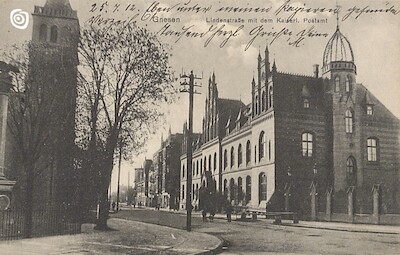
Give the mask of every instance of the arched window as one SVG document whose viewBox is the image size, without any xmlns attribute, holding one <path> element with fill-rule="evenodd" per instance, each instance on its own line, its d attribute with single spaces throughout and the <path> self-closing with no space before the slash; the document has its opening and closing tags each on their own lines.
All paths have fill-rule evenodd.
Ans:
<svg viewBox="0 0 400 255">
<path fill-rule="evenodd" d="M 242 179 L 240 176 L 238 179 L 238 202 L 241 203 L 243 199 L 243 189 L 242 185 L 243 187 Z"/>
<path fill-rule="evenodd" d="M 230 164 L 231 168 L 235 165 L 234 154 L 234 147 L 231 147 L 231 151 L 230 160 L 231 161 Z"/>
<path fill-rule="evenodd" d="M 356 162 L 354 158 L 354 157 L 351 156 L 347 159 L 346 164 L 347 177 L 348 185 L 351 186 L 356 185 Z"/>
<path fill-rule="evenodd" d="M 245 199 L 246 204 L 250 202 L 251 198 L 251 178 L 252 177 L 248 176 L 246 178 L 246 189 L 245 193 L 246 191 Z"/>
<path fill-rule="evenodd" d="M 349 108 L 347 111 L 346 109 L 345 116 L 345 125 L 346 133 L 353 133 L 353 114 L 351 110 Z"/>
<path fill-rule="evenodd" d="M 265 134 L 263 130 L 260 134 L 259 139 L 259 161 L 262 161 L 260 160 L 264 157 L 265 151 Z"/>
<path fill-rule="evenodd" d="M 217 169 L 217 155 L 218 154 L 214 153 L 214 171 L 218 170 Z"/>
<path fill-rule="evenodd" d="M 345 86 L 346 92 L 349 92 L 347 93 L 351 92 L 351 78 L 347 76 L 345 82 Z"/>
<path fill-rule="evenodd" d="M 260 173 L 259 176 L 259 202 L 261 202 L 263 200 L 267 200 L 267 178 L 265 173 Z"/>
<path fill-rule="evenodd" d="M 313 155 L 313 135 L 310 133 L 303 133 L 302 136 L 302 155 L 305 157 L 312 157 Z"/>
<path fill-rule="evenodd" d="M 242 163 L 242 146 L 243 145 L 239 144 L 238 149 L 238 168 Z"/>
<path fill-rule="evenodd" d="M 251 144 L 249 140 L 248 140 L 246 144 L 246 164 L 248 164 L 250 162 L 251 158 Z"/>
<path fill-rule="evenodd" d="M 227 163 L 227 159 L 228 161 L 227 156 L 227 151 L 225 148 L 224 153 L 224 169 L 226 169 L 228 164 Z"/>
<path fill-rule="evenodd" d="M 212 162 L 211 155 L 209 155 L 208 164 L 208 169 L 211 173 L 212 169 Z"/>
<path fill-rule="evenodd" d="M 334 90 L 335 92 L 339 92 L 340 90 L 340 80 L 339 76 L 336 76 L 335 79 L 334 86 Z"/>
<path fill-rule="evenodd" d="M 230 179 L 229 192 L 229 201 L 233 201 L 235 198 L 235 188 L 234 179 L 232 178 Z"/>
<path fill-rule="evenodd" d="M 306 98 L 303 100 L 303 108 L 308 109 L 310 108 L 310 100 Z"/>
<path fill-rule="evenodd" d="M 227 186 L 227 179 L 224 179 L 224 190 L 223 188 L 224 192 L 224 195 L 227 197 L 228 196 L 227 191 L 228 193 Z"/>
<path fill-rule="evenodd" d="M 43 42 L 47 41 L 47 26 L 44 24 L 43 23 L 40 27 L 39 34 L 39 41 Z"/>
<path fill-rule="evenodd" d="M 55 43 L 57 42 L 58 34 L 58 30 L 57 26 L 52 26 L 51 29 L 50 38 L 50 42 Z"/>
<path fill-rule="evenodd" d="M 262 111 L 265 111 L 267 106 L 266 103 L 266 95 L 265 91 L 263 91 L 262 96 Z"/>
<path fill-rule="evenodd" d="M 273 90 L 272 85 L 269 89 L 269 97 L 268 101 L 269 103 L 269 108 L 273 107 Z"/>
<path fill-rule="evenodd" d="M 368 138 L 367 141 L 367 160 L 371 162 L 375 162 L 378 161 L 378 140 L 375 138 Z"/>
</svg>

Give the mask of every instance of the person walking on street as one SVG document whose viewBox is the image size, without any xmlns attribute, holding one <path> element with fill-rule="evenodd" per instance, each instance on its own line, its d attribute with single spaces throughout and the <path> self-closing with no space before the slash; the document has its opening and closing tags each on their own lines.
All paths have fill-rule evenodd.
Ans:
<svg viewBox="0 0 400 255">
<path fill-rule="evenodd" d="M 207 222 L 207 218 L 206 215 L 207 213 L 205 209 L 203 209 L 202 212 L 202 216 L 203 222 Z"/>
<path fill-rule="evenodd" d="M 233 209 L 231 204 L 229 203 L 227 203 L 226 211 L 227 217 L 227 221 L 230 222 L 231 222 L 232 211 Z"/>
</svg>

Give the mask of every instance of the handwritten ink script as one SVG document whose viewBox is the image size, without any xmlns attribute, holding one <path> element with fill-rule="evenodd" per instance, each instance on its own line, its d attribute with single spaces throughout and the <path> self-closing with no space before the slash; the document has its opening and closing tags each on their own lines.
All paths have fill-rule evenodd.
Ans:
<svg viewBox="0 0 400 255">
<path fill-rule="evenodd" d="M 247 50 L 258 40 L 268 40 L 269 44 L 284 43 L 297 48 L 303 46 L 310 40 L 327 37 L 329 33 L 324 26 L 319 25 L 337 22 L 345 22 L 350 19 L 356 20 L 368 15 L 389 15 L 397 18 L 400 11 L 399 7 L 389 2 L 383 3 L 379 6 L 356 6 L 346 7 L 336 6 L 332 3 L 325 6 L 313 6 L 309 4 L 288 0 L 280 5 L 274 6 L 272 2 L 265 1 L 261 6 L 254 5 L 247 3 L 218 2 L 214 4 L 205 4 L 200 1 L 196 2 L 190 0 L 171 4 L 164 2 L 157 1 L 134 4 L 121 0 L 121 2 L 109 1 L 91 3 L 89 11 L 92 15 L 85 23 L 91 25 L 126 25 L 136 23 L 140 23 L 151 27 L 155 33 L 163 37 L 171 39 L 175 44 L 185 40 L 201 40 L 205 48 L 215 40 L 221 49 L 237 38 L 244 35 L 248 40 L 243 50 Z"/>
</svg>

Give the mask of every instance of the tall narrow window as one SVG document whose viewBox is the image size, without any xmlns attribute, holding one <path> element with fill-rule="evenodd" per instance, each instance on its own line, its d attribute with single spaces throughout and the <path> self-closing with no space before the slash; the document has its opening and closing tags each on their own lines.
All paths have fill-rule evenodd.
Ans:
<svg viewBox="0 0 400 255">
<path fill-rule="evenodd" d="M 231 147 L 231 151 L 230 160 L 231 160 L 230 164 L 231 168 L 235 165 L 234 152 L 234 147 Z"/>
<path fill-rule="evenodd" d="M 376 162 L 378 159 L 378 153 L 377 155 L 378 149 L 378 140 L 374 138 L 368 138 L 367 141 L 367 160 L 371 162 Z"/>
<path fill-rule="evenodd" d="M 228 164 L 227 163 L 228 158 L 227 157 L 227 151 L 225 148 L 224 153 L 224 169 L 226 169 Z"/>
<path fill-rule="evenodd" d="M 334 86 L 334 90 L 335 92 L 339 92 L 340 90 L 340 80 L 339 76 L 336 76 L 335 79 Z"/>
<path fill-rule="evenodd" d="M 251 178 L 252 177 L 248 176 L 246 178 L 246 192 L 245 199 L 246 204 L 250 202 L 251 198 Z"/>
<path fill-rule="evenodd" d="M 273 90 L 272 86 L 270 87 L 269 88 L 269 98 L 268 100 L 269 104 L 269 108 L 273 107 Z"/>
<path fill-rule="evenodd" d="M 238 200 L 240 204 L 243 200 L 243 186 L 242 179 L 240 176 L 238 179 Z"/>
<path fill-rule="evenodd" d="M 57 26 L 52 26 L 51 29 L 50 38 L 50 42 L 55 43 L 57 42 L 58 35 L 58 31 Z"/>
<path fill-rule="evenodd" d="M 345 116 L 345 123 L 346 133 L 353 133 L 353 115 L 352 111 L 348 109 L 347 111 L 346 109 Z"/>
<path fill-rule="evenodd" d="M 209 161 L 208 167 L 208 169 L 211 173 L 212 169 L 212 162 L 211 155 L 209 155 L 209 158 L 208 163 Z"/>
<path fill-rule="evenodd" d="M 43 42 L 47 41 L 47 26 L 44 24 L 43 23 L 40 27 L 39 34 L 39 41 Z"/>
<path fill-rule="evenodd" d="M 270 139 L 268 146 L 268 150 L 269 160 L 271 160 L 271 141 Z"/>
<path fill-rule="evenodd" d="M 182 168 L 182 177 L 185 177 L 185 165 L 183 165 Z"/>
<path fill-rule="evenodd" d="M 204 172 L 208 171 L 207 170 L 207 158 L 205 155 L 203 162 L 204 166 L 203 164 L 204 168 Z"/>
<path fill-rule="evenodd" d="M 355 157 L 350 156 L 347 160 L 346 163 L 347 177 L 348 185 L 356 185 L 356 162 L 354 158 Z"/>
<path fill-rule="evenodd" d="M 347 91 L 348 93 L 351 92 L 351 81 L 349 77 L 346 77 L 345 84 L 346 93 Z"/>
<path fill-rule="evenodd" d="M 199 175 L 199 161 L 196 161 L 196 175 Z"/>
<path fill-rule="evenodd" d="M 243 145 L 239 144 L 238 149 L 238 168 L 242 163 L 242 146 Z"/>
<path fill-rule="evenodd" d="M 217 155 L 218 154 L 214 153 L 214 171 L 218 170 L 217 169 Z"/>
<path fill-rule="evenodd" d="M 258 96 L 256 96 L 255 99 L 255 114 L 258 114 Z"/>
<path fill-rule="evenodd" d="M 227 187 L 227 179 L 224 179 L 224 187 L 223 185 L 224 189 L 223 188 L 224 192 L 224 194 L 227 198 L 228 193 L 227 195 L 228 192 Z"/>
<path fill-rule="evenodd" d="M 249 140 L 248 140 L 246 144 L 246 164 L 248 164 L 250 162 L 251 158 L 251 144 Z"/>
<path fill-rule="evenodd" d="M 228 201 L 232 201 L 235 200 L 235 187 L 234 180 L 232 177 L 230 180 L 229 190 L 230 200 Z"/>
<path fill-rule="evenodd" d="M 266 95 L 265 91 L 263 91 L 262 96 L 262 111 L 265 111 L 267 106 L 266 103 Z"/>
<path fill-rule="evenodd" d="M 185 187 L 186 186 L 182 185 L 182 200 L 186 199 L 185 198 Z"/>
<path fill-rule="evenodd" d="M 265 173 L 260 173 L 259 176 L 259 202 L 261 202 L 263 200 L 267 200 L 267 178 Z"/>
<path fill-rule="evenodd" d="M 203 171 L 203 166 L 202 159 L 200 159 L 200 173 L 204 172 Z"/>
<path fill-rule="evenodd" d="M 305 157 L 312 157 L 313 155 L 313 135 L 310 133 L 303 133 L 302 136 L 302 155 Z"/>
<path fill-rule="evenodd" d="M 260 134 L 259 139 L 259 161 L 262 161 L 260 160 L 264 157 L 265 151 L 265 134 L 263 130 Z"/>
</svg>

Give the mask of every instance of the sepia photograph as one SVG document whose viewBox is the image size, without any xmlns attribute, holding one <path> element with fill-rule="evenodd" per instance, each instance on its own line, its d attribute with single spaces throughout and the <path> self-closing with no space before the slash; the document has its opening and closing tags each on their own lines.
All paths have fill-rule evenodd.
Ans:
<svg viewBox="0 0 400 255">
<path fill-rule="evenodd" d="M 0 254 L 15 255 L 56 254 L 350 254 L 400 254 L 400 249 L 400 38 L 400 0 L 254 0 L 250 1 L 218 0 L 0 0 Z"/>
</svg>

